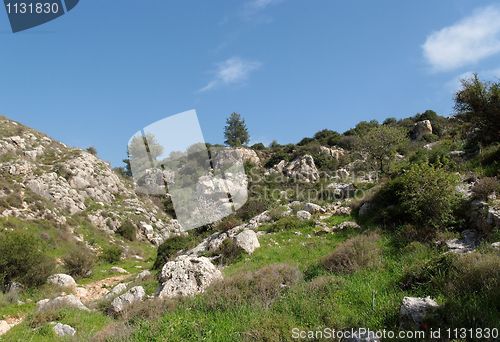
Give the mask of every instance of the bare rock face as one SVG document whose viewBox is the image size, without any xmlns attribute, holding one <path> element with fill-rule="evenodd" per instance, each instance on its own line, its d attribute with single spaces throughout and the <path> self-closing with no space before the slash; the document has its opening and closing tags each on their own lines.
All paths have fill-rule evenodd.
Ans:
<svg viewBox="0 0 500 342">
<path fill-rule="evenodd" d="M 77 285 L 74 279 L 74 278 L 69 275 L 65 274 L 54 274 L 47 279 L 47 282 L 54 285 L 65 288 L 69 288 L 71 289 L 76 288 Z"/>
<path fill-rule="evenodd" d="M 416 140 L 422 139 L 421 138 L 425 135 L 432 134 L 433 131 L 431 123 L 429 120 L 424 120 L 416 123 L 415 124 L 413 128 L 412 134 L 412 138 Z"/>
<path fill-rule="evenodd" d="M 251 254 L 258 248 L 260 247 L 260 244 L 256 233 L 252 230 L 247 229 L 236 235 L 235 239 L 236 245 L 243 249 L 246 253 Z"/>
<path fill-rule="evenodd" d="M 400 310 L 400 327 L 403 329 L 420 329 L 422 324 L 434 313 L 439 306 L 434 300 L 429 297 L 424 298 L 410 297 L 404 297 Z"/>
<path fill-rule="evenodd" d="M 120 313 L 128 307 L 134 304 L 143 300 L 146 295 L 144 290 L 142 286 L 135 286 L 125 293 L 115 298 L 112 302 L 109 310 L 112 314 L 116 314 Z"/>
<path fill-rule="evenodd" d="M 147 240 L 154 244 L 159 244 L 171 236 L 180 233 L 181 227 L 173 222 L 154 205 L 152 201 L 145 197 L 140 198 L 135 194 L 132 182 L 121 178 L 111 169 L 110 165 L 88 152 L 78 149 L 70 148 L 63 144 L 53 140 L 36 131 L 0 116 L 0 155 L 3 159 L 0 163 L 0 172 L 5 178 L 6 189 L 0 191 L 0 196 L 17 196 L 17 200 L 11 204 L 9 208 L 0 208 L 0 218 L 13 216 L 28 220 L 43 219 L 54 221 L 59 224 L 66 224 L 68 216 L 82 212 L 94 226 L 109 233 L 114 233 L 121 225 L 132 217 L 139 219 L 133 222 L 142 222 L 137 225 L 139 239 Z"/>
<path fill-rule="evenodd" d="M 72 295 L 65 295 L 67 296 L 62 296 L 51 299 L 45 299 L 37 302 L 37 310 L 40 312 L 63 307 L 68 307 L 75 308 L 80 310 L 89 311 L 89 310 L 76 296 Z"/>
<path fill-rule="evenodd" d="M 224 165 L 239 163 L 241 161 L 251 163 L 258 166 L 262 165 L 260 159 L 255 151 L 248 148 L 240 147 L 238 148 L 233 148 L 215 149 L 211 148 L 211 153 L 215 152 L 214 160 L 214 167 L 218 168 Z"/>
<path fill-rule="evenodd" d="M 222 273 L 211 262 L 207 257 L 198 257 L 182 255 L 174 260 L 166 263 L 163 268 L 160 276 L 161 288 L 159 295 L 160 298 L 168 298 L 180 296 L 189 296 L 203 292 L 213 282 L 222 279 Z"/>
</svg>

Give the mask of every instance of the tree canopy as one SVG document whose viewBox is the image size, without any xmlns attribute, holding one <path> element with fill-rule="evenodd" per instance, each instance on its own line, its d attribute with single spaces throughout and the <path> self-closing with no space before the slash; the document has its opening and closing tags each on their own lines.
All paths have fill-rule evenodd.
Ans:
<svg viewBox="0 0 500 342">
<path fill-rule="evenodd" d="M 250 139 L 250 137 L 245 122 L 241 115 L 235 112 L 233 112 L 226 121 L 225 132 L 224 130 L 225 142 L 226 144 L 232 147 L 237 147 L 247 145 Z"/>
</svg>

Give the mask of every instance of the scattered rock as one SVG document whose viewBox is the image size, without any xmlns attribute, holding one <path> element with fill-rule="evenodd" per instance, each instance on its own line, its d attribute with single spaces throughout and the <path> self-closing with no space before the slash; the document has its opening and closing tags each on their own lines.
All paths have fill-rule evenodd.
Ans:
<svg viewBox="0 0 500 342">
<path fill-rule="evenodd" d="M 403 329 L 420 329 L 422 324 L 428 319 L 429 319 L 439 306 L 434 300 L 429 297 L 424 298 L 410 297 L 404 297 L 400 310 L 400 327 Z"/>
<path fill-rule="evenodd" d="M 333 227 L 333 230 L 337 230 L 352 229 L 359 229 L 360 227 L 360 225 L 355 222 L 351 221 L 345 221 L 347 222 L 343 222 Z"/>
<path fill-rule="evenodd" d="M 119 283 L 109 292 L 105 295 L 106 300 L 107 299 L 111 299 L 123 293 L 127 290 L 127 285 L 123 283 Z"/>
<path fill-rule="evenodd" d="M 37 302 L 37 310 L 40 312 L 62 307 L 70 307 L 75 308 L 80 310 L 89 311 L 89 310 L 76 296 L 72 295 L 65 295 L 67 296 L 62 296 L 51 299 L 45 299 Z"/>
<path fill-rule="evenodd" d="M 142 286 L 135 286 L 125 293 L 117 297 L 112 301 L 109 311 L 113 314 L 117 314 L 121 312 L 129 306 L 135 303 L 143 300 L 145 296 L 145 292 Z"/>
<path fill-rule="evenodd" d="M 461 235 L 462 235 L 462 239 L 453 239 L 445 241 L 446 246 L 448 247 L 451 253 L 463 254 L 464 253 L 469 253 L 475 250 L 479 244 L 478 235 L 477 231 L 468 229 L 463 231 Z"/>
<path fill-rule="evenodd" d="M 147 270 L 141 272 L 136 276 L 136 280 L 143 280 L 151 276 L 151 272 Z"/>
<path fill-rule="evenodd" d="M 11 328 L 11 326 L 4 320 L 0 320 L 0 336 L 6 334 Z"/>
<path fill-rule="evenodd" d="M 122 268 L 120 267 L 114 266 L 112 267 L 111 267 L 110 271 L 116 273 L 124 274 L 128 274 L 129 272 Z"/>
<path fill-rule="evenodd" d="M 252 254 L 256 249 L 260 247 L 260 244 L 256 233 L 252 230 L 247 229 L 236 235 L 235 239 L 236 245 L 245 250 L 248 254 Z"/>
<path fill-rule="evenodd" d="M 76 334 L 76 330 L 72 327 L 71 326 L 60 323 L 58 323 L 54 325 L 53 329 L 55 334 L 60 337 L 70 336 L 74 336 Z"/>
<path fill-rule="evenodd" d="M 182 255 L 172 261 L 166 263 L 163 268 L 160 277 L 161 289 L 159 295 L 160 298 L 174 297 L 179 296 L 188 296 L 203 292 L 212 282 L 222 279 L 222 273 L 211 262 L 207 257 L 197 257 Z"/>
<path fill-rule="evenodd" d="M 66 288 L 72 288 L 70 289 L 76 288 L 77 285 L 74 279 L 74 278 L 69 275 L 65 274 L 55 274 L 50 276 L 47 280 L 48 283 L 51 284 L 61 287 Z"/>
<path fill-rule="evenodd" d="M 491 244 L 492 247 L 496 249 L 500 250 L 500 242 L 495 242 Z"/>
<path fill-rule="evenodd" d="M 310 203 L 305 203 L 303 209 L 304 210 L 312 214 L 319 213 L 324 213 L 327 211 L 319 205 L 312 203 L 308 202 Z"/>
<path fill-rule="evenodd" d="M 297 211 L 296 215 L 299 219 L 304 220 L 310 220 L 312 216 L 308 211 L 302 210 L 298 210 L 300 211 Z"/>
</svg>

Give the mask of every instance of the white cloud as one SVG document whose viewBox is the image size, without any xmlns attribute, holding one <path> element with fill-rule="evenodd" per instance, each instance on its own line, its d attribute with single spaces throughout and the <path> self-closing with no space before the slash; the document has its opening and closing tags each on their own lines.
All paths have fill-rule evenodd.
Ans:
<svg viewBox="0 0 500 342">
<path fill-rule="evenodd" d="M 422 47 L 426 59 L 436 71 L 446 71 L 456 69 L 479 61 L 484 58 L 491 56 L 500 52 L 500 8 L 495 6 L 489 6 L 475 11 L 471 16 L 467 17 L 452 25 L 444 28 L 429 35 Z"/>
<path fill-rule="evenodd" d="M 228 59 L 221 63 L 219 63 L 215 71 L 215 76 L 207 85 L 200 89 L 201 93 L 207 91 L 223 85 L 229 85 L 240 84 L 247 80 L 250 73 L 260 68 L 261 64 L 260 62 L 245 60 L 237 57 L 233 57 Z"/>
<path fill-rule="evenodd" d="M 259 13 L 264 10 L 273 5 L 275 5 L 283 1 L 284 0 L 248 0 L 243 7 L 243 18 L 248 20 L 254 17 Z"/>
</svg>

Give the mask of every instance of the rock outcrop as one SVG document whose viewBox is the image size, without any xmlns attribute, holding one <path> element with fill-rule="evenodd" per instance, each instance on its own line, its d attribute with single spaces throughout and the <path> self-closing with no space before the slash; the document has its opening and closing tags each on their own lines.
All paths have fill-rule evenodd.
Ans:
<svg viewBox="0 0 500 342">
<path fill-rule="evenodd" d="M 81 310 L 87 311 L 89 310 L 76 296 L 72 295 L 64 295 L 66 296 L 61 296 L 51 299 L 45 299 L 37 302 L 37 310 L 40 312 L 59 308 L 64 307 L 69 307 Z"/>
<path fill-rule="evenodd" d="M 60 287 L 72 289 L 76 288 L 77 285 L 74 279 L 74 278 L 69 275 L 65 274 L 54 274 L 47 279 L 47 283 L 55 285 Z"/>
<path fill-rule="evenodd" d="M 428 120 L 424 120 L 416 123 L 414 125 L 412 132 L 412 138 L 416 140 L 422 139 L 421 138 L 425 135 L 432 134 L 433 132 L 432 126 L 430 121 Z"/>
</svg>

